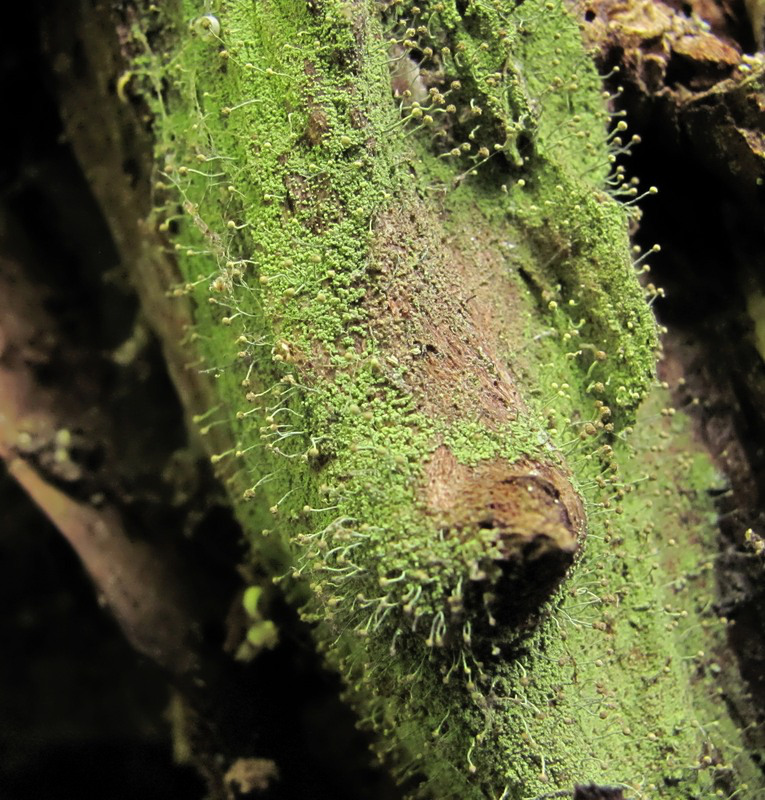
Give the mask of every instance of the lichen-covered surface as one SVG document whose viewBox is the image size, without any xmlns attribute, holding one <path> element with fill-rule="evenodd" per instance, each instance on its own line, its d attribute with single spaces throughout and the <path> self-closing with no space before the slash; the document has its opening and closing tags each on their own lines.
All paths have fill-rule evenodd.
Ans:
<svg viewBox="0 0 765 800">
<path fill-rule="evenodd" d="M 727 698 L 753 741 L 762 743 L 765 665 L 763 562 L 755 544 L 763 528 L 761 443 L 764 369 L 760 334 L 763 236 L 763 97 L 762 3 L 736 3 L 720 0 L 623 4 L 607 1 L 584 4 L 586 38 L 595 46 L 598 63 L 621 63 L 622 102 L 643 142 L 631 166 L 647 181 L 658 181 L 663 191 L 645 209 L 639 232 L 645 242 L 662 241 L 662 254 L 651 259 L 652 275 L 667 291 L 658 311 L 671 330 L 665 344 L 674 373 L 681 361 L 687 380 L 681 385 L 674 401 L 692 406 L 695 429 L 727 479 L 727 492 L 718 498 L 719 530 L 717 564 L 718 610 L 731 618 L 727 641 L 739 665 L 732 668 L 747 681 L 747 694 Z"/>
<path fill-rule="evenodd" d="M 635 192 L 612 167 L 628 136 L 616 120 L 608 136 L 608 105 L 575 23 L 559 2 L 378 4 L 268 0 L 261 2 L 182 3 L 132 32 L 134 64 L 116 91 L 144 94 L 152 109 L 157 162 L 154 222 L 176 253 L 185 280 L 168 292 L 196 303 L 196 324 L 187 334 L 200 356 L 192 366 L 214 377 L 220 403 L 197 412 L 201 429 L 228 429 L 231 449 L 212 454 L 251 540 L 253 562 L 276 581 L 315 626 L 316 644 L 347 680 L 347 698 L 376 736 L 377 750 L 413 796 L 447 798 L 539 798 L 591 783 L 624 787 L 627 797 L 757 797 L 757 774 L 714 686 L 723 626 L 714 613 L 707 548 L 714 529 L 708 491 L 718 480 L 652 377 L 658 337 L 626 236 Z M 267 646 L 273 632 L 253 608 L 252 646 Z"/>
</svg>

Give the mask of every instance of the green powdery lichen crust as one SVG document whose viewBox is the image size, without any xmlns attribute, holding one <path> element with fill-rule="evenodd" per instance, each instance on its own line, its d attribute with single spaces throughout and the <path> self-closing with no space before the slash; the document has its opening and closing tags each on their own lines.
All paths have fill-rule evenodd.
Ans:
<svg viewBox="0 0 765 800">
<path fill-rule="evenodd" d="M 692 656 L 717 630 L 708 610 L 709 574 L 689 565 L 682 592 L 665 580 L 665 525 L 698 539 L 709 535 L 710 517 L 699 488 L 692 504 L 649 455 L 654 444 L 625 434 L 652 380 L 656 331 L 630 261 L 626 211 L 604 191 L 610 168 L 607 120 L 598 77 L 582 48 L 577 27 L 560 2 L 384 4 L 273 0 L 253 4 L 221 0 L 205 8 L 183 1 L 174 20 L 178 39 L 170 52 L 137 60 L 155 89 L 158 225 L 170 234 L 184 278 L 174 293 L 195 298 L 199 366 L 215 378 L 222 405 L 200 414 L 200 425 L 231 429 L 232 450 L 213 455 L 251 539 L 256 564 L 278 579 L 315 627 L 318 645 L 347 679 L 349 700 L 376 734 L 379 752 L 401 778 L 420 776 L 414 794 L 443 798 L 533 798 L 586 782 L 626 784 L 637 798 L 704 796 L 749 767 L 735 749 L 738 731 L 716 719 L 703 674 L 687 697 Z M 472 620 L 460 613 L 465 585 L 497 555 L 490 531 L 445 537 L 423 507 L 422 488 L 428 461 L 444 446 L 461 465 L 535 458 L 567 468 L 588 509 L 587 549 L 536 631 L 520 643 L 517 632 L 499 630 L 488 644 L 471 640 Z M 471 363 L 487 374 L 512 373 L 523 398 L 520 413 L 489 419 L 478 414 L 484 385 L 460 384 L 450 413 L 428 411 L 410 388 L 419 368 L 411 349 L 392 352 L 378 343 L 386 295 L 412 286 L 430 247 L 443 264 L 446 250 L 469 254 L 472 239 L 497 242 L 492 263 L 499 271 L 492 326 L 510 333 L 493 355 L 476 348 Z M 402 245 L 395 278 L 384 260 L 394 241 L 379 232 L 401 212 L 420 217 L 427 232 Z M 409 84 L 393 99 L 390 83 L 403 63 Z M 413 295 L 411 325 L 428 313 L 422 295 Z"/>
</svg>

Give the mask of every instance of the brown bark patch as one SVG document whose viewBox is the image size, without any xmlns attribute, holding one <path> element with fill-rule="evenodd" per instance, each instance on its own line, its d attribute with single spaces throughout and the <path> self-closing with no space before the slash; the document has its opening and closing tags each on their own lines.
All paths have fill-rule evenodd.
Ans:
<svg viewBox="0 0 765 800">
<path fill-rule="evenodd" d="M 527 551 L 529 543 L 534 545 L 531 558 L 548 547 L 574 553 L 584 526 L 584 513 L 581 501 L 561 469 L 549 464 L 522 459 L 510 464 L 501 459 L 485 461 L 475 466 L 460 464 L 445 446 L 437 450 L 427 466 L 427 498 L 429 510 L 443 520 L 451 530 L 460 531 L 473 526 L 496 531 L 503 556 L 512 557 L 520 551 Z"/>
<path fill-rule="evenodd" d="M 500 359 L 495 323 L 490 323 L 491 311 L 477 296 L 473 285 L 489 281 L 488 264 L 476 258 L 468 260 L 457 243 L 447 240 L 436 217 L 423 206 L 400 206 L 390 209 L 377 220 L 371 267 L 379 276 L 368 297 L 373 332 L 382 349 L 396 360 L 397 372 L 405 371 L 404 383 L 417 400 L 420 410 L 448 420 L 463 418 L 481 421 L 491 428 L 525 411 L 525 406 L 510 367 Z M 516 300 L 509 281 L 500 282 L 494 287 L 495 293 L 507 291 L 502 299 L 510 317 Z"/>
<path fill-rule="evenodd" d="M 503 459 L 488 460 L 475 465 L 459 464 L 451 452 L 442 445 L 426 466 L 426 502 L 428 510 L 436 519 L 444 535 L 464 538 L 488 535 L 493 551 L 492 568 L 484 571 L 479 568 L 471 578 L 496 623 L 517 625 L 532 615 L 560 584 L 580 547 L 585 535 L 585 515 L 581 500 L 573 489 L 565 472 L 559 466 L 523 459 L 510 463 Z"/>
<path fill-rule="evenodd" d="M 321 143 L 322 139 L 329 132 L 329 124 L 327 116 L 324 110 L 318 105 L 312 104 L 310 108 L 304 134 L 304 140 L 309 147 L 313 147 Z"/>
<path fill-rule="evenodd" d="M 286 206 L 289 211 L 299 216 L 303 225 L 315 234 L 325 231 L 329 225 L 338 223 L 341 219 L 339 195 L 332 187 L 329 177 L 325 175 L 321 175 L 314 177 L 307 177 L 297 174 L 290 174 L 284 177 L 284 183 L 286 191 Z"/>
</svg>

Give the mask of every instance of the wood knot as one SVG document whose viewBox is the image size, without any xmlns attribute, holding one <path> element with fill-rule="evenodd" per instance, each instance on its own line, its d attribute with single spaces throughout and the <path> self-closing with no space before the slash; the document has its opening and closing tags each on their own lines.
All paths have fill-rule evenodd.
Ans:
<svg viewBox="0 0 765 800">
<path fill-rule="evenodd" d="M 497 625 L 521 628 L 530 624 L 539 609 L 562 581 L 585 537 L 585 517 L 583 505 L 563 468 L 557 464 L 521 459 L 511 463 L 503 459 L 488 460 L 472 466 L 459 464 L 449 449 L 441 446 L 427 466 L 427 506 L 444 536 L 457 537 L 468 545 L 480 541 L 479 555 L 469 564 L 464 600 L 455 616 L 463 615 L 471 620 L 474 629 L 488 632 Z"/>
</svg>

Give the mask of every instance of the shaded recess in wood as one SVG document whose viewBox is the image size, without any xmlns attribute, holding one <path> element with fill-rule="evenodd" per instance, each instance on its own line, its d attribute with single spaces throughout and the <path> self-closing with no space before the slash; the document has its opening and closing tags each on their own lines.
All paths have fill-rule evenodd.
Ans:
<svg viewBox="0 0 765 800">
<path fill-rule="evenodd" d="M 573 800 L 625 800 L 624 792 L 621 788 L 592 785 L 582 785 L 575 787 Z"/>
</svg>

